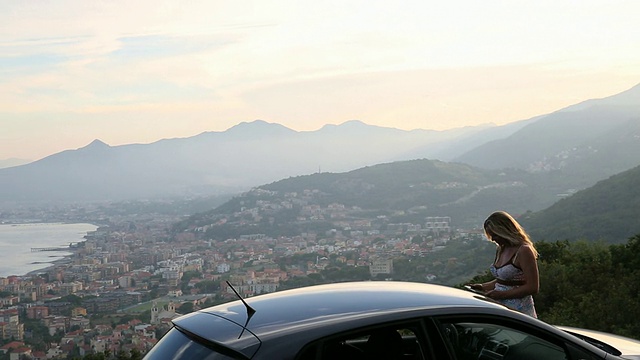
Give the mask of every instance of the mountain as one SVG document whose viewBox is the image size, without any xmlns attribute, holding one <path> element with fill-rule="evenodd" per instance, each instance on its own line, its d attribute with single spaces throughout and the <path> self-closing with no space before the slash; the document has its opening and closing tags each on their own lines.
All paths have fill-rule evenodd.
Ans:
<svg viewBox="0 0 640 360">
<path fill-rule="evenodd" d="M 640 151 L 640 84 L 622 93 L 602 99 L 589 100 L 538 118 L 507 137 L 488 142 L 452 160 L 488 169 L 518 168 L 532 172 L 542 172 L 561 171 L 571 177 L 575 188 L 586 188 L 609 176 L 629 169 L 640 164 L 640 159 L 637 155 Z"/>
<path fill-rule="evenodd" d="M 502 139 L 508 137 L 521 129 L 528 124 L 535 122 L 543 116 L 537 116 L 529 119 L 518 121 L 497 127 L 490 125 L 474 127 L 472 132 L 468 134 L 461 134 L 457 138 L 450 141 L 430 145 L 427 147 L 417 149 L 409 154 L 405 154 L 405 158 L 415 159 L 420 158 L 422 154 L 433 154 L 430 158 L 446 161 L 456 161 L 461 156 L 491 141 Z"/>
<path fill-rule="evenodd" d="M 639 166 L 598 182 L 592 187 L 578 192 L 569 197 L 562 199 L 550 207 L 541 211 L 527 214 L 520 219 L 523 225 L 535 240 L 555 241 L 560 240 L 578 240 L 603 241 L 607 243 L 624 243 L 631 237 L 640 233 L 640 170 Z"/>
<path fill-rule="evenodd" d="M 111 147 L 96 139 L 90 144 L 80 149 L 64 151 L 26 165 L 4 169 L 0 169 L 0 199 L 9 202 L 26 202 L 118 200 L 129 197 L 141 198 L 158 195 L 158 189 L 164 189 L 169 194 L 177 184 L 190 183 L 188 177 L 193 174 L 175 173 L 167 170 L 162 162 L 157 160 L 152 152 L 145 151 L 145 147 L 141 145 L 129 145 L 121 147 Z"/>
<path fill-rule="evenodd" d="M 18 166 L 30 163 L 32 160 L 14 158 L 10 158 L 8 159 L 0 160 L 0 169 L 9 167 Z"/>
<path fill-rule="evenodd" d="M 564 193 L 573 189 L 584 189 L 607 177 L 639 165 L 640 161 L 636 154 L 640 153 L 640 85 L 627 91 L 604 99 L 589 100 L 553 113 L 501 126 L 486 125 L 442 131 L 422 130 L 409 131 L 369 125 L 355 119 L 339 125 L 327 125 L 316 131 L 295 131 L 280 125 L 259 120 L 241 123 L 223 132 L 207 132 L 188 138 L 165 139 L 149 144 L 110 146 L 98 140 L 80 149 L 64 151 L 25 165 L 0 169 L 0 203 L 66 201 L 70 202 L 185 197 L 239 193 L 253 187 L 283 179 L 320 172 L 340 173 L 378 164 L 417 159 L 435 159 L 462 163 L 504 174 L 509 167 L 530 175 L 536 187 L 545 186 L 545 193 Z M 548 203 L 544 194 L 540 200 L 534 199 L 528 210 L 539 210 L 538 205 Z"/>
<path fill-rule="evenodd" d="M 431 148 L 440 148 L 461 136 L 469 136 L 481 130 L 488 131 L 489 127 L 456 129 L 445 131 L 414 130 L 408 131 L 367 125 L 359 121 L 349 121 L 339 125 L 328 125 L 316 131 L 298 132 L 281 125 L 258 121 L 241 123 L 223 132 L 207 132 L 188 138 L 165 139 L 149 144 L 110 146 L 98 140 L 80 149 L 64 151 L 29 164 L 0 170 L 0 201 L 12 202 L 87 201 L 116 200 L 235 193 L 284 178 L 323 171 L 339 172 L 390 161 L 401 160 L 414 149 L 419 148 L 424 156 L 428 156 Z"/>
</svg>

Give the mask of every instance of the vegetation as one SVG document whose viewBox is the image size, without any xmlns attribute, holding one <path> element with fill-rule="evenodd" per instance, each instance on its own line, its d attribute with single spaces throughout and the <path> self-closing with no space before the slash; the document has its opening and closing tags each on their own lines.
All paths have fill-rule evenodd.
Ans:
<svg viewBox="0 0 640 360">
<path fill-rule="evenodd" d="M 574 195 L 559 201 L 547 209 L 538 213 L 530 213 L 521 219 L 523 224 L 534 238 L 552 241 L 567 239 L 572 240 L 582 239 L 601 240 L 611 243 L 622 243 L 630 237 L 640 232 L 640 224 L 637 220 L 640 216 L 640 189 L 637 185 L 640 181 L 640 166 L 614 176 Z"/>
<path fill-rule="evenodd" d="M 633 338 L 640 339 L 640 300 L 640 259 L 637 255 L 640 251 L 640 234 L 629 239 L 626 244 L 607 244 L 602 242 L 576 241 L 536 242 L 540 255 L 539 262 L 541 291 L 535 296 L 536 306 L 540 319 L 552 324 L 585 328 L 612 333 Z M 281 289 L 292 288 L 327 283 L 358 280 L 384 280 L 390 278 L 403 281 L 429 282 L 426 275 L 437 275 L 431 282 L 443 284 L 454 284 L 459 287 L 466 283 L 490 281 L 492 277 L 487 268 L 493 257 L 495 247 L 489 241 L 460 241 L 451 243 L 446 249 L 422 258 L 398 259 L 394 261 L 394 274 L 372 278 L 366 267 L 331 266 L 315 274 L 293 278 L 283 283 Z M 299 258 L 289 258 L 283 266 L 313 260 L 309 257 L 299 256 Z M 475 272 L 479 274 L 470 280 L 464 275 Z"/>
<path fill-rule="evenodd" d="M 141 360 L 143 357 L 139 350 L 133 349 L 128 352 L 124 351 L 121 351 L 114 355 L 109 351 L 101 352 L 94 354 L 85 355 L 84 357 L 74 357 L 73 360 L 108 360 L 112 359 L 119 360 Z"/>
<path fill-rule="evenodd" d="M 383 164 L 367 167 L 344 173 L 323 173 L 289 178 L 259 187 L 262 192 L 251 192 L 235 197 L 228 202 L 208 212 L 196 214 L 174 225 L 175 233 L 188 229 L 215 223 L 221 218 L 247 208 L 254 208 L 259 201 L 285 200 L 286 193 L 297 193 L 298 199 L 305 198 L 305 190 L 315 190 L 313 204 L 323 207 L 333 203 L 340 203 L 349 208 L 360 208 L 366 214 L 405 212 L 403 216 L 395 217 L 394 221 L 401 222 L 428 216 L 450 216 L 457 227 L 478 225 L 486 215 L 499 208 L 517 214 L 539 210 L 547 207 L 557 200 L 557 194 L 564 192 L 574 183 L 562 173 L 547 173 L 533 174 L 523 170 L 506 169 L 499 172 L 477 168 L 467 165 L 423 159 Z M 259 223 L 249 221 L 241 227 L 231 225 L 217 226 L 205 234 L 207 238 L 226 240 L 240 234 L 261 233 L 273 236 L 295 235 L 305 231 L 323 230 L 332 225 L 328 222 L 296 222 L 296 207 L 290 209 L 275 211 Z"/>
<path fill-rule="evenodd" d="M 552 324 L 585 328 L 612 333 L 633 338 L 640 339 L 640 324 L 637 320 L 640 316 L 640 281 L 640 234 L 629 239 L 626 244 L 615 244 L 609 245 L 599 242 L 577 241 L 538 242 L 536 245 L 540 253 L 539 265 L 540 275 L 540 293 L 534 297 L 540 319 Z M 491 275 L 486 273 L 467 281 L 476 282 L 491 280 Z"/>
<path fill-rule="evenodd" d="M 305 286 L 348 281 L 389 280 L 423 282 L 429 282 L 452 286 L 467 279 L 469 274 L 481 273 L 488 267 L 495 252 L 495 246 L 491 242 L 484 240 L 453 240 L 440 250 L 430 252 L 424 257 L 397 257 L 393 263 L 393 274 L 380 274 L 372 278 L 368 266 L 351 266 L 336 261 L 336 255 L 329 256 L 330 262 L 325 269 L 307 276 L 298 276 L 281 283 L 281 289 L 295 288 Z M 307 254 L 284 257 L 279 260 L 281 267 L 296 266 L 303 268 L 307 262 L 316 260 L 316 254 Z M 478 261 L 478 259 L 485 259 L 485 261 Z"/>
</svg>

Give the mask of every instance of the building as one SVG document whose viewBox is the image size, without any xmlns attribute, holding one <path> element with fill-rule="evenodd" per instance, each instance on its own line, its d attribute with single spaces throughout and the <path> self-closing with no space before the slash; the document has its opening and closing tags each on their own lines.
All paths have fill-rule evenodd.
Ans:
<svg viewBox="0 0 640 360">
<path fill-rule="evenodd" d="M 9 359 L 12 360 L 18 360 L 27 358 L 31 358 L 31 350 L 32 349 L 27 346 L 23 346 L 12 350 L 9 354 L 10 354 Z"/>
<path fill-rule="evenodd" d="M 64 296 L 67 295 L 73 294 L 79 291 L 83 290 L 83 286 L 81 282 L 77 281 L 71 281 L 73 282 L 63 283 L 60 287 L 60 295 Z"/>
<path fill-rule="evenodd" d="M 76 307 L 71 310 L 71 315 L 72 317 L 83 316 L 87 316 L 87 310 L 84 308 L 80 307 Z"/>
<path fill-rule="evenodd" d="M 52 336 L 58 332 L 65 333 L 70 326 L 70 318 L 63 316 L 59 316 L 51 315 L 43 319 L 43 323 L 48 329 L 50 335 Z"/>
<path fill-rule="evenodd" d="M 374 277 L 380 274 L 392 274 L 393 272 L 393 260 L 389 259 L 387 260 L 374 260 L 369 267 L 371 276 Z"/>
<path fill-rule="evenodd" d="M 120 302 L 118 298 L 110 298 L 102 297 L 100 298 L 94 298 L 83 301 L 82 305 L 86 310 L 88 314 L 107 313 L 112 313 L 116 312 L 120 305 Z"/>
<path fill-rule="evenodd" d="M 0 310 L 0 322 L 4 322 L 8 323 L 15 322 L 19 322 L 19 316 L 18 309 L 13 308 L 13 309 Z"/>
<path fill-rule="evenodd" d="M 449 217 L 427 217 L 425 220 L 425 230 L 436 233 L 440 234 L 441 233 L 449 233 L 451 230 L 450 226 L 451 218 Z"/>
<path fill-rule="evenodd" d="M 87 318 L 80 316 L 76 316 L 78 317 L 74 317 L 70 318 L 70 323 L 69 321 L 70 327 L 72 327 L 77 326 L 82 329 L 89 329 L 90 327 L 90 320 Z"/>
<path fill-rule="evenodd" d="M 133 286 L 134 282 L 134 281 L 133 277 L 129 275 L 125 275 L 118 278 L 118 283 L 121 288 L 129 288 Z"/>
<path fill-rule="evenodd" d="M 181 314 L 177 313 L 175 305 L 172 301 L 168 304 L 166 309 L 158 307 L 157 303 L 154 300 L 151 310 L 151 318 L 150 320 L 151 324 L 160 324 L 171 320 L 180 316 Z"/>
<path fill-rule="evenodd" d="M 49 316 L 49 308 L 46 306 L 34 306 L 26 309 L 26 315 L 28 319 L 38 319 L 36 320 L 42 319 L 48 316 Z"/>
<path fill-rule="evenodd" d="M 12 306 L 18 304 L 18 302 L 21 300 L 16 296 L 7 296 L 9 297 L 0 298 L 0 306 L 7 307 Z"/>
<path fill-rule="evenodd" d="M 0 338 L 3 340 L 7 340 L 11 339 L 16 340 L 24 340 L 24 324 L 17 322 L 0 322 Z"/>
<path fill-rule="evenodd" d="M 72 306 L 73 305 L 69 302 L 57 301 L 51 301 L 44 304 L 49 308 L 49 314 L 52 315 L 62 315 L 66 313 L 71 310 Z"/>
<path fill-rule="evenodd" d="M 0 353 L 5 354 L 9 353 L 11 350 L 20 348 L 25 346 L 24 342 L 20 341 L 14 341 L 10 342 L 1 347 L 0 348 Z"/>
</svg>

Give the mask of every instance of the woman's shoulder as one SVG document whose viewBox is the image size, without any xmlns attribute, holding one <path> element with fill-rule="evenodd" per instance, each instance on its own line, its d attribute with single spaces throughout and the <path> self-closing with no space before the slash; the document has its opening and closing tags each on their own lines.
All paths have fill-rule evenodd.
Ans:
<svg viewBox="0 0 640 360">
<path fill-rule="evenodd" d="M 526 244 L 527 243 L 520 245 L 520 246 L 517 252 L 518 256 L 519 257 L 526 256 L 530 256 L 534 258 L 536 257 L 536 253 L 532 245 L 530 244 Z"/>
</svg>

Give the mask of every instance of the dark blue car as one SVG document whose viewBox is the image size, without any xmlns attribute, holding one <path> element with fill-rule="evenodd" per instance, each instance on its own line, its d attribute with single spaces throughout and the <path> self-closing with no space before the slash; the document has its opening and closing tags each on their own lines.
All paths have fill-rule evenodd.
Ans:
<svg viewBox="0 0 640 360">
<path fill-rule="evenodd" d="M 625 355 L 615 345 L 598 340 L 595 332 L 579 334 L 579 328 L 569 332 L 504 307 L 480 295 L 449 287 L 418 283 L 381 281 L 340 283 L 315 286 L 261 295 L 216 306 L 183 316 L 173 321 L 174 326 L 144 358 L 147 360 L 182 359 L 297 359 L 301 360 L 380 359 L 534 360 L 605 359 L 640 359 L 640 341 L 616 338 L 625 342 Z"/>
</svg>

